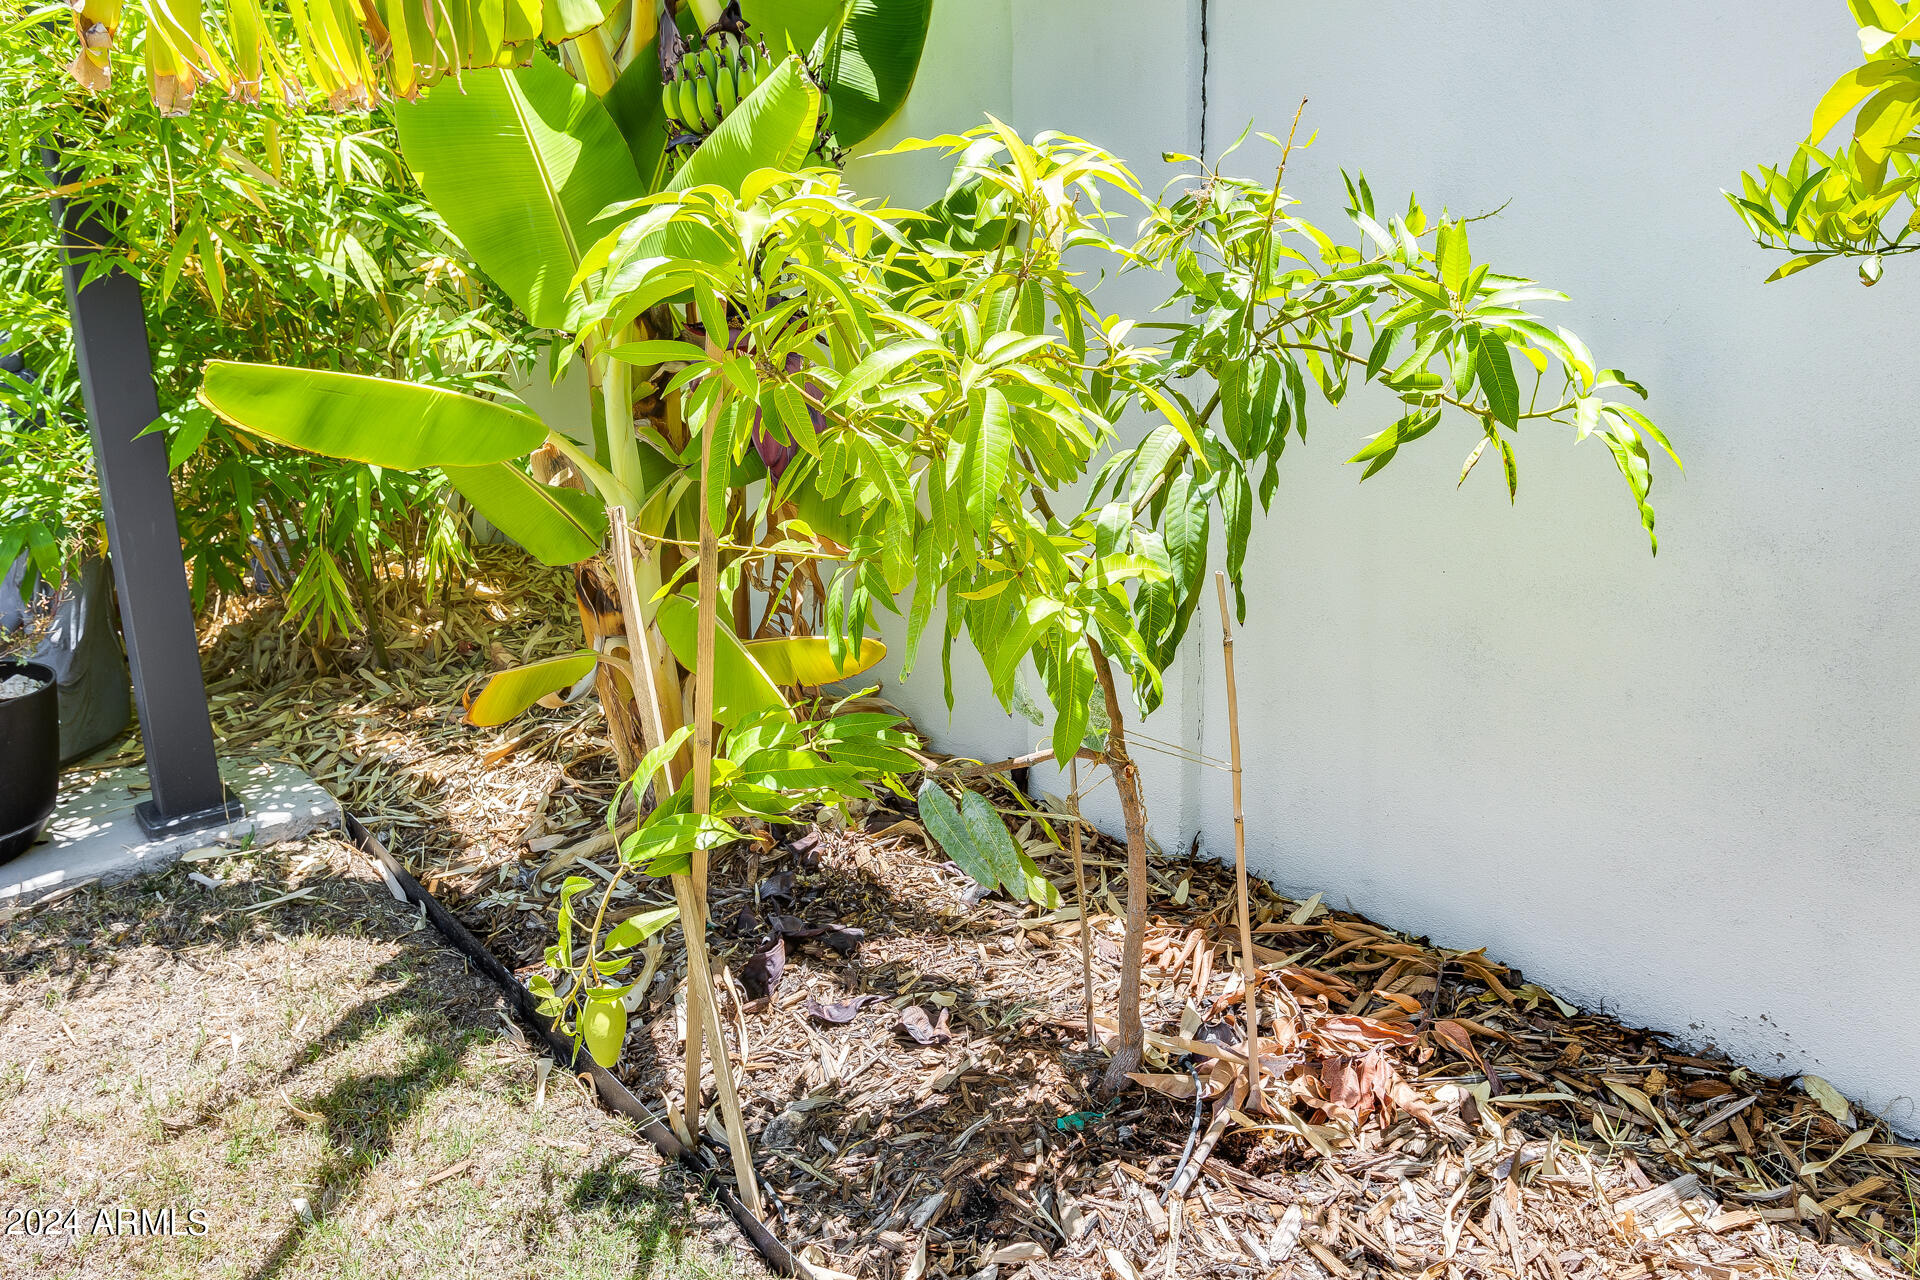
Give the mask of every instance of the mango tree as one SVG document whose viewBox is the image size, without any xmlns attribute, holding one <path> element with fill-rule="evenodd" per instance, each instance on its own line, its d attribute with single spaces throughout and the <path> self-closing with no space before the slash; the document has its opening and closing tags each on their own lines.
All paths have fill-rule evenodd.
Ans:
<svg viewBox="0 0 1920 1280">
<path fill-rule="evenodd" d="M 1762 166 L 1741 176 L 1741 194 L 1724 193 L 1758 245 L 1790 255 L 1767 278 L 1770 283 L 1832 259 L 1855 259 L 1861 284 L 1871 287 L 1882 278 L 1886 259 L 1920 249 L 1920 0 L 1847 0 L 1865 60 L 1839 77 L 1815 106 L 1809 136 L 1786 166 Z M 1851 116 L 1853 125 L 1839 145 L 1829 149 L 1824 144 Z"/>
<path fill-rule="evenodd" d="M 1223 560 L 1244 622 L 1242 580 L 1256 512 L 1271 502 L 1288 438 L 1305 438 L 1310 391 L 1337 405 L 1355 385 L 1372 383 L 1399 400 L 1400 415 L 1349 459 L 1371 476 L 1453 413 L 1474 429 L 1459 481 L 1496 456 L 1511 499 L 1518 495 L 1514 440 L 1524 426 L 1554 423 L 1606 446 L 1654 548 L 1650 446 L 1673 453 L 1659 427 L 1616 393 L 1646 394 L 1620 371 L 1600 368 L 1576 335 L 1545 325 L 1528 307 L 1565 296 L 1473 261 L 1464 222 L 1428 218 L 1417 200 L 1383 222 L 1364 177 L 1350 181 L 1348 214 L 1365 241 L 1348 246 L 1297 215 L 1282 188 L 1285 148 L 1272 184 L 1234 177 L 1215 164 L 1172 185 L 1168 198 L 1146 201 L 1138 237 L 1123 245 L 1084 225 L 1060 226 L 1045 193 L 1058 182 L 1036 150 L 997 126 L 932 142 L 962 156 L 961 168 L 1022 237 L 1055 238 L 1124 271 L 1156 271 L 1172 288 L 1153 320 L 1102 320 L 1077 294 L 1013 309 L 1009 321 L 1038 335 L 1049 324 L 1072 345 L 1095 338 L 1104 354 L 1086 362 L 1082 414 L 1104 423 L 1143 413 L 1151 425 L 1137 444 L 1114 450 L 1100 468 L 1083 511 L 1057 517 L 1055 489 L 1037 482 L 1029 490 L 1031 539 L 1014 553 L 980 558 L 947 603 L 948 642 L 966 625 L 1005 704 L 1022 659 L 1033 659 L 1056 710 L 1051 753 L 1063 764 L 1089 748 L 1111 770 L 1125 818 L 1128 849 L 1127 902 L 1116 1042 L 1104 1086 L 1117 1091 L 1143 1058 L 1139 978 L 1147 916 L 1147 812 L 1128 747 L 1115 666 L 1126 675 L 1142 711 L 1152 711 L 1198 604 L 1211 555 Z M 1072 173 L 1139 200 L 1138 186 L 1119 161 L 1091 151 Z M 944 818 L 944 796 L 921 805 L 930 827 L 961 832 Z M 917 597 L 907 643 L 925 617 Z M 1153 335 L 1156 346 L 1129 346 L 1135 335 Z"/>
<path fill-rule="evenodd" d="M 1049 491 L 1079 481 L 1112 425 L 1091 411 L 1090 371 L 1118 366 L 1063 258 L 1097 236 L 1084 197 L 1109 161 L 1096 149 L 1064 139 L 1021 151 L 1043 234 L 987 236 L 966 220 L 870 207 L 843 195 L 832 170 L 786 171 L 815 139 L 814 91 L 796 63 L 778 70 L 698 148 L 664 193 L 591 206 L 605 217 L 560 288 L 570 338 L 602 361 L 606 403 L 665 407 L 628 433 L 608 432 L 605 455 L 513 406 L 400 383 L 309 370 L 213 363 L 202 396 L 222 417 L 273 440 L 404 469 L 438 464 L 477 507 L 549 563 L 580 561 L 611 536 L 609 611 L 621 622 L 621 643 L 496 678 L 471 704 L 470 718 L 493 721 L 597 668 L 630 682 L 646 752 L 632 771 L 635 791 L 652 787 L 656 802 L 622 843 L 623 867 L 671 877 L 689 938 L 688 1134 L 698 1129 L 700 1042 L 709 1041 L 730 1131 L 739 1124 L 697 924 L 708 851 L 743 834 L 742 824 L 850 795 L 867 780 L 916 769 L 891 716 L 788 697 L 782 686 L 815 686 L 862 669 L 881 653 L 870 619 L 911 589 L 916 637 L 938 596 L 979 599 L 978 628 L 1018 614 L 1027 645 L 1047 639 L 1067 612 L 1127 624 L 1126 580 L 1152 566 L 1100 550 L 1034 515 Z M 620 978 L 644 933 L 605 918 L 611 885 L 590 918 L 568 901 L 554 967 L 569 979 L 548 997 L 603 1062 L 617 1056 L 632 979 Z M 791 635 L 800 576 L 814 583 L 822 636 Z M 582 488 L 547 482 L 517 461 L 545 448 Z M 775 166 L 747 168 L 768 138 L 788 141 Z M 1050 304 L 1072 318 L 1067 337 L 1044 334 Z M 1006 593 L 1005 566 L 1027 565 L 1030 587 Z M 657 383 L 636 389 L 628 371 L 649 371 Z M 943 206 L 964 206 L 965 175 Z"/>
<path fill-rule="evenodd" d="M 1652 539 L 1650 443 L 1668 448 L 1657 425 L 1606 392 L 1638 385 L 1596 364 L 1575 335 L 1543 325 L 1524 305 L 1562 296 L 1472 262 L 1464 224 L 1428 223 L 1417 202 L 1383 226 L 1360 178 L 1349 211 L 1369 247 L 1345 247 L 1294 214 L 1280 188 L 1206 171 L 1166 201 L 1145 201 L 1126 166 L 1094 145 L 1050 133 L 1030 143 L 996 122 L 968 134 L 902 144 L 945 149 L 959 159 L 948 195 L 926 216 L 860 206 L 832 192 L 830 181 L 758 176 L 738 194 L 697 190 L 659 197 L 611 239 L 607 270 L 635 293 L 590 313 L 613 325 L 659 291 L 712 290 L 735 326 L 732 351 L 708 350 L 698 387 L 736 407 L 699 412 L 733 468 L 774 457 L 758 509 L 784 535 L 846 549 L 827 583 L 826 638 L 830 653 L 861 643 L 871 614 L 911 590 L 903 636 L 909 670 L 937 613 L 950 701 L 952 645 L 963 637 L 983 658 L 995 696 L 1012 706 L 1019 668 L 1031 661 L 1056 708 L 1051 749 L 1062 762 L 1089 751 L 1113 770 L 1129 826 L 1128 921 L 1112 1088 L 1140 1064 L 1139 949 L 1146 921 L 1145 808 L 1127 746 L 1115 662 L 1149 711 L 1194 610 L 1213 526 L 1222 525 L 1227 569 L 1239 590 L 1256 496 L 1266 506 L 1288 435 L 1304 435 L 1308 376 L 1324 399 L 1338 403 L 1358 374 L 1401 399 L 1403 416 L 1355 454 L 1371 475 L 1452 409 L 1478 429 L 1460 477 L 1496 453 L 1512 497 L 1518 490 L 1512 438 L 1525 424 L 1551 422 L 1604 442 Z M 934 838 L 974 878 L 1022 897 L 1049 891 L 962 806 L 923 786 L 920 809 Z M 1116 268 L 1162 271 L 1174 288 L 1166 313 L 1191 317 L 1150 326 L 1099 312 L 1077 273 L 1104 258 Z M 1115 196 L 1144 202 L 1147 217 L 1132 244 L 1112 239 L 1104 203 Z M 720 250 L 695 258 L 653 256 L 655 237 L 676 226 Z M 1116 422 L 1143 409 L 1161 420 L 1137 446 L 1117 449 Z M 1060 502 L 1105 453 L 1088 505 L 1076 511 Z M 1133 346 L 1129 338 L 1157 327 L 1164 346 Z M 1523 402 L 1515 365 L 1536 374 Z"/>
</svg>

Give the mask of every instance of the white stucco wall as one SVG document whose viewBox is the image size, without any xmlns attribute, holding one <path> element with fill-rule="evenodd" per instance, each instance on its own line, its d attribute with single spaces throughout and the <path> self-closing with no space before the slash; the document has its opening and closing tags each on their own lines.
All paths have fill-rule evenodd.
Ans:
<svg viewBox="0 0 1920 1280">
<path fill-rule="evenodd" d="M 1481 946 L 1572 998 L 1725 1050 L 1771 1072 L 1817 1071 L 1910 1130 L 1920 1127 L 1920 930 L 1916 543 L 1920 454 L 1910 393 L 1920 271 L 1895 264 L 1872 292 L 1834 268 L 1763 287 L 1769 268 L 1718 195 L 1751 162 L 1786 158 L 1821 90 L 1858 55 L 1843 9 L 1788 0 L 1558 5 L 1390 0 L 1371 6 L 1207 0 L 1207 136 L 1216 151 L 1250 118 L 1278 133 L 1303 95 L 1318 142 L 1294 161 L 1287 184 L 1325 224 L 1341 223 L 1339 168 L 1363 168 L 1386 204 L 1416 188 L 1430 208 L 1506 212 L 1472 228 L 1475 253 L 1575 295 L 1552 315 L 1642 381 L 1690 469 L 1657 473 L 1662 555 L 1651 560 L 1621 483 L 1601 448 L 1538 429 L 1522 441 L 1518 507 L 1489 472 L 1453 490 L 1469 431 L 1431 436 L 1362 488 L 1341 460 L 1387 419 L 1378 400 L 1317 414 L 1308 447 L 1289 452 L 1273 516 L 1257 525 L 1240 671 L 1254 866 L 1274 880 L 1453 946 Z M 992 109 L 1026 132 L 1051 127 L 1091 136 L 1157 175 L 1160 151 L 1199 145 L 1201 0 L 943 4 L 922 83 L 896 134 L 964 128 Z M 1002 714 L 965 676 L 952 719 L 941 705 L 937 653 L 896 695 L 944 745 L 984 755 L 1030 748 L 1041 732 Z M 1231 852 L 1227 779 L 1162 761 L 1147 776 L 1160 842 Z M 1216 616 L 1208 602 L 1154 733 L 1226 755 Z"/>
</svg>

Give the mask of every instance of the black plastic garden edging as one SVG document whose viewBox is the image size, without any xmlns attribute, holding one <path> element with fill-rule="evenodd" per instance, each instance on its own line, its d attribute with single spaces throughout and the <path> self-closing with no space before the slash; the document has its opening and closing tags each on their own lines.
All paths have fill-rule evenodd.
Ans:
<svg viewBox="0 0 1920 1280">
<path fill-rule="evenodd" d="M 612 1110 L 634 1121 L 663 1157 L 675 1159 L 702 1175 L 702 1180 L 731 1215 L 770 1268 L 780 1275 L 799 1276 L 802 1270 L 791 1252 L 718 1176 L 720 1163 L 711 1152 L 700 1147 L 690 1148 L 610 1071 L 579 1052 L 571 1036 L 558 1031 L 538 1013 L 535 998 L 495 956 L 420 884 L 392 854 L 350 813 L 344 817 L 347 831 L 362 850 L 377 860 L 412 902 L 423 908 L 429 920 L 451 945 L 501 988 L 524 1023 L 532 1028 L 553 1054 L 555 1061 L 591 1078 L 600 1100 Z"/>
</svg>

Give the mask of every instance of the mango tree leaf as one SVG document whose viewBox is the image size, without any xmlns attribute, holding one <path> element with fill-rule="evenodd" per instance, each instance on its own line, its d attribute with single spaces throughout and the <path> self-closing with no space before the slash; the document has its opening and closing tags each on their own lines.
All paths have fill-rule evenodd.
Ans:
<svg viewBox="0 0 1920 1280">
<path fill-rule="evenodd" d="M 599 217 L 604 209 L 646 194 L 627 142 L 599 99 L 547 57 L 537 56 L 525 67 L 480 69 L 440 82 L 415 101 L 390 105 L 405 160 L 453 235 L 537 327 L 560 328 L 566 323 L 572 279 L 581 257 L 616 221 Z"/>
<path fill-rule="evenodd" d="M 208 363 L 199 395 L 205 406 L 236 427 L 278 443 L 324 455 L 410 472 L 433 466 L 483 466 L 523 456 L 545 441 L 547 430 L 539 419 L 517 408 L 438 388 L 361 375 L 260 364 L 214 361 Z"/>
<path fill-rule="evenodd" d="M 1436 254 L 1446 288 L 1456 296 L 1462 294 L 1471 268 L 1469 241 L 1464 224 L 1456 221 L 1442 223 L 1437 234 Z"/>
<path fill-rule="evenodd" d="M 973 397 L 968 436 L 964 457 L 964 492 L 966 509 L 976 531 L 984 536 L 990 526 L 1010 464 L 1013 440 L 1012 426 L 1005 394 L 996 388 L 988 388 Z"/>
<path fill-rule="evenodd" d="M 1496 420 L 1511 428 L 1518 426 L 1519 392 L 1509 352 L 1503 339 L 1494 334 L 1482 331 L 1477 340 L 1476 367 L 1481 385 L 1487 395 L 1490 408 Z"/>
<path fill-rule="evenodd" d="M 505 462 L 478 467 L 445 467 L 449 481 L 487 519 L 545 565 L 558 567 L 577 563 L 596 555 L 609 521 L 604 503 L 593 495 L 577 490 L 542 484 L 516 466 Z"/>
<path fill-rule="evenodd" d="M 1143 637 L 1149 643 L 1155 666 L 1167 667 L 1189 626 L 1200 597 L 1211 527 L 1207 487 L 1194 481 L 1190 473 L 1182 472 L 1169 484 L 1161 524 L 1172 574 L 1166 582 L 1149 584 L 1138 593 L 1138 601 L 1151 605 L 1145 612 L 1136 607 Z M 1158 633 L 1148 630 L 1149 621 L 1159 625 Z"/>
<path fill-rule="evenodd" d="M 847 653 L 839 663 L 832 658 L 828 640 L 823 637 L 779 637 L 745 642 L 743 647 L 776 685 L 822 685 L 853 676 L 874 666 L 886 656 L 886 646 L 881 641 L 867 636 L 861 640 L 859 654 Z"/>
<path fill-rule="evenodd" d="M 503 724 L 523 713 L 545 696 L 573 686 L 594 670 L 598 662 L 598 654 L 589 650 L 494 673 L 470 703 L 464 720 L 471 725 L 489 727 Z"/>
<path fill-rule="evenodd" d="M 730 725 L 771 712 L 792 719 L 792 711 L 772 680 L 722 621 L 715 629 L 714 682 L 714 720 L 724 725 Z M 681 595 L 671 595 L 658 602 L 657 622 L 675 658 L 690 671 L 697 671 L 698 616 L 695 602 Z"/>
<path fill-rule="evenodd" d="M 1090 654 L 1077 639 L 1057 639 L 1061 651 L 1049 671 L 1048 692 L 1057 712 L 1053 734 L 1053 749 L 1056 761 L 1070 761 L 1079 750 L 1086 736 L 1091 702 L 1097 684 Z"/>
<path fill-rule="evenodd" d="M 985 855 L 999 884 L 1021 902 L 1028 899 L 1028 886 L 1020 864 L 1020 853 L 1004 823 L 989 801 L 976 792 L 966 791 L 961 798 L 960 813 L 975 844 Z"/>
<path fill-rule="evenodd" d="M 668 906 L 629 917 L 615 925 L 607 934 L 603 943 L 603 950 L 620 950 L 639 945 L 677 919 L 678 907 Z"/>
<path fill-rule="evenodd" d="M 708 358 L 705 350 L 691 343 L 674 340 L 649 340 L 620 344 L 605 348 L 604 355 L 641 367 L 652 367 L 668 361 L 704 362 Z"/>
<path fill-rule="evenodd" d="M 923 824 L 937 848 L 975 882 L 990 890 L 998 887 L 999 881 L 993 862 L 985 849 L 980 846 L 952 800 L 938 783 L 930 779 L 922 783 L 918 793 L 918 809 Z"/>
<path fill-rule="evenodd" d="M 682 726 L 668 735 L 666 741 L 650 749 L 642 759 L 634 773 L 637 786 L 643 786 L 651 781 L 657 783 L 661 789 L 657 794 L 665 795 L 667 789 L 665 779 L 655 779 L 663 765 L 676 756 L 687 741 L 692 737 L 692 726 Z"/>
<path fill-rule="evenodd" d="M 740 838 L 740 833 L 717 817 L 662 809 L 654 811 L 643 826 L 623 842 L 621 855 L 624 862 L 642 867 L 648 875 L 661 876 L 684 872 L 690 864 L 691 852 L 698 847 L 710 848 L 725 840 Z"/>
<path fill-rule="evenodd" d="M 1829 253 L 1806 253 L 1791 257 L 1766 277 L 1765 283 L 1770 283 L 1790 276 L 1817 264 L 1835 255 Z"/>
<path fill-rule="evenodd" d="M 1018 861 L 1027 890 L 1027 899 L 1047 910 L 1055 910 L 1060 907 L 1062 900 L 1058 890 L 1028 854 L 1019 851 Z"/>
<path fill-rule="evenodd" d="M 1845 115 L 1891 80 L 1910 74 L 1909 66 L 1903 62 L 1885 60 L 1866 63 L 1845 73 L 1832 85 L 1816 107 L 1808 141 L 1817 145 Z"/>
</svg>

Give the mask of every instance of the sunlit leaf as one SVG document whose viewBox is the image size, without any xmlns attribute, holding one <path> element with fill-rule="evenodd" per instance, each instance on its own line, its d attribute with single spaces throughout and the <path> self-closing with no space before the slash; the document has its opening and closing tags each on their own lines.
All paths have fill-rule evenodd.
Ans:
<svg viewBox="0 0 1920 1280">
<path fill-rule="evenodd" d="M 595 1062 L 609 1069 L 618 1061 L 623 1046 L 627 1028 L 627 1011 L 618 1000 L 603 1000 L 589 999 L 579 1016 L 578 1024 L 581 1037 Z"/>
<path fill-rule="evenodd" d="M 548 433 L 538 418 L 509 406 L 424 385 L 359 375 L 261 364 L 210 361 L 199 394 L 202 402 L 232 425 L 278 443 L 316 453 L 409 471 L 432 466 L 482 466 L 524 456 L 542 443 Z"/>
<path fill-rule="evenodd" d="M 715 629 L 715 656 L 711 677 L 714 681 L 714 717 L 717 722 L 728 725 L 769 713 L 791 718 L 792 711 L 777 687 L 721 619 Z M 698 615 L 695 601 L 674 594 L 658 601 L 657 623 L 675 658 L 700 679 L 701 665 L 698 661 Z"/>
<path fill-rule="evenodd" d="M 849 652 L 838 662 L 832 657 L 828 640 L 823 637 L 775 637 L 744 642 L 743 648 L 776 685 L 823 685 L 853 676 L 875 665 L 886 656 L 886 646 L 876 638 L 863 637 L 857 654 Z"/>
<path fill-rule="evenodd" d="M 612 205 L 644 194 L 629 147 L 599 99 L 547 57 L 536 57 L 523 67 L 481 69 L 439 82 L 414 102 L 396 102 L 390 108 L 407 162 L 448 227 L 486 273 L 508 293 L 536 326 L 559 327 L 566 324 L 573 276 L 583 254 L 615 223 L 601 215 Z"/>
<path fill-rule="evenodd" d="M 597 554 L 609 522 L 603 500 L 578 490 L 540 483 L 513 463 L 502 463 L 476 467 L 450 466 L 444 468 L 451 484 L 490 522 L 544 564 L 555 567 L 579 563 Z"/>
<path fill-rule="evenodd" d="M 572 687 L 595 670 L 599 655 L 589 650 L 494 673 L 468 706 L 465 718 L 467 724 L 486 727 L 503 724 L 525 712 L 547 695 Z"/>
</svg>

